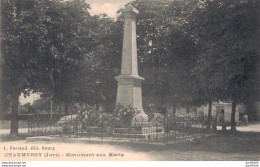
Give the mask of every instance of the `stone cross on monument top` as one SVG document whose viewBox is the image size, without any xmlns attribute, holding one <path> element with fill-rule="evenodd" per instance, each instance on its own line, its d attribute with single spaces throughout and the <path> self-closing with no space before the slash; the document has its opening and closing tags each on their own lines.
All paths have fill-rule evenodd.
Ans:
<svg viewBox="0 0 260 167">
<path fill-rule="evenodd" d="M 141 83 L 144 79 L 138 75 L 137 43 L 136 42 L 136 17 L 139 13 L 137 9 L 136 9 L 131 5 L 127 5 L 123 12 L 124 17 L 125 21 L 124 26 L 123 47 L 122 54 L 121 75 L 120 75 L 114 78 L 118 81 L 118 82 L 116 105 L 130 105 L 134 108 L 137 108 L 144 116 L 148 116 L 143 112 L 142 100 L 142 96 Z"/>
</svg>

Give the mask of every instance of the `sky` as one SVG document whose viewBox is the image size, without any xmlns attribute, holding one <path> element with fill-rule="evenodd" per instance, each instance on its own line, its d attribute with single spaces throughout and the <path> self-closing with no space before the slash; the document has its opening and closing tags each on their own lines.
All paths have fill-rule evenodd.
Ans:
<svg viewBox="0 0 260 167">
<path fill-rule="evenodd" d="M 89 11 L 91 15 L 97 15 L 102 13 L 106 13 L 109 17 L 116 18 L 116 14 L 119 9 L 124 7 L 128 2 L 131 2 L 131 0 L 86 0 L 87 3 L 91 5 L 90 6 L 91 10 Z"/>
<path fill-rule="evenodd" d="M 131 0 L 86 0 L 86 1 L 90 6 L 91 9 L 89 11 L 91 15 L 98 15 L 104 13 L 106 13 L 109 17 L 116 18 L 117 11 L 121 8 L 125 8 L 124 7 L 127 3 L 133 1 Z M 31 104 L 37 99 L 41 97 L 37 94 L 33 94 L 25 98 L 24 99 L 23 93 L 19 98 L 19 100 L 22 105 L 26 103 L 31 103 Z"/>
</svg>

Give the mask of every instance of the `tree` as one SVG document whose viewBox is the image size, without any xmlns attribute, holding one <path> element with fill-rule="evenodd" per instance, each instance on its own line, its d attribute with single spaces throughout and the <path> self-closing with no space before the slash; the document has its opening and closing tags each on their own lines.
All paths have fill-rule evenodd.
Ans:
<svg viewBox="0 0 260 167">
<path fill-rule="evenodd" d="M 47 16 L 47 21 L 44 16 L 45 22 L 42 23 L 47 27 L 46 31 L 48 32 L 43 38 L 47 40 L 46 43 L 42 49 L 43 53 L 49 55 L 45 58 L 42 69 L 44 69 L 42 73 L 43 75 L 42 80 L 40 84 L 43 84 L 42 88 L 43 93 L 51 98 L 58 104 L 65 103 L 65 113 L 68 114 L 68 104 L 72 102 L 77 94 L 74 89 L 74 88 L 78 86 L 74 84 L 75 81 L 80 79 L 80 77 L 76 78 L 77 74 L 80 69 L 80 65 L 81 61 L 85 61 L 84 56 L 90 51 L 94 44 L 91 34 L 91 26 L 92 20 L 88 12 L 89 6 L 85 1 L 76 0 L 74 1 L 68 1 L 51 6 L 42 14 Z"/>
<path fill-rule="evenodd" d="M 82 102 L 86 102 L 90 104 L 96 104 L 98 107 L 100 102 L 106 105 L 107 110 L 113 110 L 114 106 L 114 102 L 116 94 L 116 81 L 114 77 L 119 74 L 120 65 L 121 53 L 122 30 L 119 22 L 119 26 L 117 21 L 115 22 L 104 14 L 93 17 L 92 28 L 93 26 L 93 36 L 95 40 L 95 45 L 92 49 L 85 57 L 85 61 L 82 61 L 81 67 L 78 74 L 81 78 L 78 85 L 80 85 L 77 90 L 79 96 L 78 96 L 77 100 Z"/>
<path fill-rule="evenodd" d="M 35 100 L 31 106 L 33 107 L 35 111 L 42 111 L 43 110 L 48 111 L 50 107 L 50 101 L 49 100 L 44 98 L 40 98 L 40 99 Z"/>
<path fill-rule="evenodd" d="M 1 38 L 0 43 L 0 93 L 1 91 L 0 96 L 0 119 L 1 121 L 4 120 L 4 106 L 3 108 L 4 100 L 3 91 L 2 87 L 3 83 L 2 79 L 3 81 L 2 72 L 2 61 L 3 63 L 2 59 L 3 61 L 2 56 L 2 15 L 0 15 L 0 40 Z M 2 4 L 0 8 L 0 13 L 2 13 Z"/>
<path fill-rule="evenodd" d="M 27 12 L 31 11 L 36 2 L 32 0 L 28 1 L 12 1 L 2 1 L 2 43 L 3 47 L 2 51 L 3 57 L 2 68 L 3 66 L 3 92 L 0 94 L 11 95 L 12 116 L 10 136 L 14 136 L 18 134 L 18 98 L 21 92 L 28 94 L 28 90 L 31 86 L 35 72 L 34 68 L 35 62 L 32 55 L 27 53 L 37 53 L 35 49 L 34 44 L 31 40 L 31 36 L 26 33 L 26 22 L 23 20 L 26 16 Z"/>
<path fill-rule="evenodd" d="M 62 2 L 57 0 L 40 1 L 32 0 L 28 1 L 24 0 L 20 1 L 13 0 L 3 2 L 3 40 L 3 57 L 4 89 L 6 94 L 10 94 L 12 98 L 12 118 L 10 135 L 14 136 L 18 134 L 18 98 L 21 92 L 27 95 L 30 93 L 30 90 L 36 91 L 51 92 L 51 95 L 60 100 L 69 100 L 60 98 L 70 96 L 64 96 L 63 91 L 67 91 L 61 83 L 65 81 L 65 85 L 70 76 L 77 70 L 77 64 L 91 47 L 91 37 L 89 31 L 90 16 L 87 11 L 89 6 L 83 1 L 79 0 Z"/>
<path fill-rule="evenodd" d="M 259 21 L 257 18 L 257 1 L 229 1 L 216 0 L 212 1 L 204 1 L 200 8 L 198 8 L 193 17 L 194 21 L 193 36 L 203 46 L 199 55 L 196 66 L 193 71 L 199 80 L 201 87 L 205 93 L 219 100 L 232 102 L 232 111 L 231 126 L 232 130 L 235 130 L 235 112 L 236 104 L 240 102 L 244 102 L 248 99 L 256 99 L 257 97 L 255 92 L 258 92 L 254 78 L 256 77 L 256 69 L 257 55 L 256 48 L 257 39 L 254 34 L 256 34 L 259 26 Z"/>
</svg>

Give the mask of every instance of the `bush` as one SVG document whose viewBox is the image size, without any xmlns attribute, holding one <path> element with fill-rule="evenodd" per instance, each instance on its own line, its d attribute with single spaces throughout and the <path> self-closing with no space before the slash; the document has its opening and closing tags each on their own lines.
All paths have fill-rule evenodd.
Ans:
<svg viewBox="0 0 260 167">
<path fill-rule="evenodd" d="M 124 106 L 118 105 L 118 107 L 117 105 L 113 114 L 111 114 L 101 113 L 97 119 L 98 119 L 98 126 L 100 127 L 103 125 L 106 129 L 106 127 L 113 128 L 111 129 L 118 127 L 127 127 L 131 126 L 132 120 L 134 116 L 134 115 L 138 113 L 136 109 L 135 109 L 129 105 L 130 106 Z"/>
<path fill-rule="evenodd" d="M 136 109 L 129 105 L 127 106 L 123 106 L 119 105 L 117 106 L 116 107 L 115 112 L 115 116 L 121 120 L 123 126 L 130 126 L 135 115 L 139 113 L 138 112 L 137 109 Z"/>
</svg>

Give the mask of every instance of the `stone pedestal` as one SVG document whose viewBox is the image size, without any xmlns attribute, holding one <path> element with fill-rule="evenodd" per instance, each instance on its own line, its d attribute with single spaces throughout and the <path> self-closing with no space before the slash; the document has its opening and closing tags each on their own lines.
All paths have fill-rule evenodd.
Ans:
<svg viewBox="0 0 260 167">
<path fill-rule="evenodd" d="M 117 97 L 116 104 L 125 105 L 130 105 L 134 108 L 136 108 L 139 110 L 143 110 L 142 105 L 142 98 L 141 85 L 141 81 L 144 80 L 143 78 L 139 76 L 121 75 L 115 78 L 118 80 Z"/>
<path fill-rule="evenodd" d="M 138 75 L 137 51 L 136 36 L 136 16 L 138 15 L 138 11 L 132 6 L 128 5 L 123 12 L 123 13 L 125 20 L 124 28 L 123 45 L 122 60 L 121 73 L 122 74 L 114 78 L 118 81 L 118 82 L 116 105 L 130 105 L 134 108 L 136 108 L 139 112 L 139 116 L 145 118 L 142 120 L 147 120 L 148 122 L 148 116 L 144 113 L 142 103 L 142 98 L 141 81 L 145 80 L 144 79 Z"/>
</svg>

